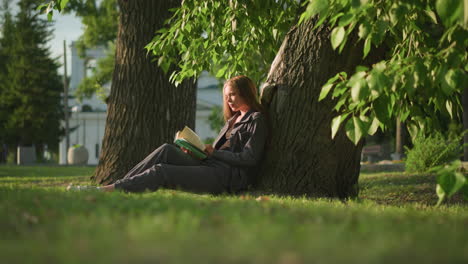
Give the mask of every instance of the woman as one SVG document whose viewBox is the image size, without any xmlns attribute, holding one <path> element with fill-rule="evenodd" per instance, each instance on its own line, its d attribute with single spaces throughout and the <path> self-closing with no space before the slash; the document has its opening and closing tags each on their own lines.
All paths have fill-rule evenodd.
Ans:
<svg viewBox="0 0 468 264">
<path fill-rule="evenodd" d="M 247 189 L 248 185 L 252 183 L 263 155 L 267 134 L 266 118 L 258 101 L 256 88 L 252 80 L 245 76 L 236 76 L 225 82 L 223 89 L 223 106 L 225 125 L 212 145 L 206 145 L 207 159 L 199 160 L 191 155 L 190 151 L 182 149 L 170 144 L 163 144 L 127 173 L 123 179 L 117 181 L 113 184 L 101 187 L 85 186 L 69 186 L 67 190 L 83 190 L 96 189 L 106 191 L 122 190 L 128 192 L 141 192 L 147 190 L 155 191 L 161 187 L 166 188 L 179 188 L 183 190 L 201 193 L 208 193 L 217 194 L 225 192 L 234 193 Z"/>
</svg>

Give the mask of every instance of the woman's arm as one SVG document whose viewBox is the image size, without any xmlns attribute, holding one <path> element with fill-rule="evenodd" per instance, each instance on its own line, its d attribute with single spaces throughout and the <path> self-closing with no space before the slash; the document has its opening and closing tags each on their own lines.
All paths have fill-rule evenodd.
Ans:
<svg viewBox="0 0 468 264">
<path fill-rule="evenodd" d="M 218 150 L 214 149 L 212 153 L 212 157 L 218 159 L 227 163 L 234 166 L 253 166 L 257 165 L 260 160 L 262 156 L 267 136 L 267 128 L 265 120 L 263 116 L 259 116 L 253 120 L 249 131 L 251 131 L 251 135 L 241 152 L 233 152 L 225 150 Z"/>
</svg>

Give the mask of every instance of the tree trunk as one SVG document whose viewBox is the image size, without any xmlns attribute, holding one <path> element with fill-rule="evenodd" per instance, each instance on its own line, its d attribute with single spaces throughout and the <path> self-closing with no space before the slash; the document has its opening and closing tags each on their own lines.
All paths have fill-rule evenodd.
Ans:
<svg viewBox="0 0 468 264">
<path fill-rule="evenodd" d="M 358 190 L 357 185 L 360 168 L 360 157 L 363 141 L 356 146 L 347 138 L 342 125 L 334 140 L 331 139 L 331 120 L 338 114 L 333 109 L 336 102 L 328 98 L 318 103 L 318 98 L 322 87 L 329 78 L 342 71 L 352 74 L 358 64 L 367 65 L 372 59 L 362 61 L 362 44 L 356 45 L 357 39 L 356 35 L 351 35 L 341 55 L 332 49 L 330 42 L 330 29 L 324 25 L 312 31 L 314 20 L 309 20 L 294 28 L 288 33 L 272 65 L 266 82 L 262 90 L 262 102 L 269 111 L 271 126 L 271 143 L 268 147 L 266 156 L 257 183 L 260 190 L 286 194 L 345 198 L 357 195 Z"/>
<path fill-rule="evenodd" d="M 172 142 L 175 132 L 185 125 L 195 127 L 196 87 L 193 81 L 189 80 L 176 87 L 168 81 L 169 75 L 163 72 L 146 52 L 145 45 L 150 42 L 156 31 L 162 27 L 164 22 L 170 15 L 168 9 L 180 5 L 180 0 L 163 1 L 143 0 L 134 1 L 118 0 L 120 11 L 119 28 L 116 43 L 116 56 L 110 96 L 108 102 L 107 118 L 99 164 L 92 180 L 102 184 L 107 184 L 121 178 L 136 164 L 157 147 L 166 142 Z"/>
<path fill-rule="evenodd" d="M 468 88 L 464 88 L 463 95 L 462 103 L 463 107 L 463 131 L 465 131 L 464 138 L 463 136 L 464 146 L 463 148 L 464 152 L 464 156 L 463 160 L 466 161 L 468 161 L 468 114 Z"/>
<path fill-rule="evenodd" d="M 401 122 L 399 118 L 396 121 L 396 128 L 395 147 L 395 152 L 392 156 L 393 160 L 402 160 L 404 155 L 404 147 L 406 144 L 406 134 L 405 123 Z"/>
</svg>

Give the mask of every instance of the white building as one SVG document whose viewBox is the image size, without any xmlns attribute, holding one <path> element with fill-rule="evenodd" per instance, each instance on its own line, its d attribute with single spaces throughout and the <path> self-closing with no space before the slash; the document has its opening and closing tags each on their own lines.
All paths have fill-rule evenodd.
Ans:
<svg viewBox="0 0 468 264">
<path fill-rule="evenodd" d="M 69 106 L 72 107 L 72 113 L 69 120 L 70 134 L 70 146 L 78 144 L 84 146 L 88 151 L 88 165 L 94 165 L 98 163 L 105 126 L 107 105 L 95 95 L 91 98 L 79 102 L 73 99 L 69 99 Z M 220 81 L 203 72 L 197 82 L 197 101 L 195 129 L 202 139 L 213 138 L 216 136 L 218 131 L 213 131 L 210 127 L 208 118 L 211 113 L 214 106 L 222 106 L 222 93 Z M 69 95 L 73 95 L 82 79 L 89 74 L 91 74 L 90 68 L 94 67 L 97 60 L 105 55 L 105 50 L 101 48 L 91 50 L 87 50 L 85 58 L 79 57 L 76 47 L 75 42 L 71 43 L 72 57 L 72 64 Z M 63 138 L 59 145 L 59 164 L 66 164 L 66 159 L 67 155 L 65 138 Z M 91 112 L 87 111 L 91 108 Z"/>
</svg>

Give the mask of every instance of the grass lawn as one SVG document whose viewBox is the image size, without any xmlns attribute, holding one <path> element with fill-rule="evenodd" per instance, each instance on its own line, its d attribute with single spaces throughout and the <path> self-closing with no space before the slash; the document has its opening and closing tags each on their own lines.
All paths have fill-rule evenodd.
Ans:
<svg viewBox="0 0 468 264">
<path fill-rule="evenodd" d="M 282 264 L 321 263 L 468 263 L 468 203 L 455 196 L 440 208 L 433 207 L 436 202 L 434 175 L 409 175 L 401 173 L 362 174 L 360 178 L 360 198 L 346 203 L 333 200 L 270 196 L 266 197 L 197 195 L 179 191 L 165 190 L 145 194 L 66 192 L 65 187 L 70 182 L 87 184 L 94 167 L 35 167 L 0 166 L 0 263 L 278 263 Z"/>
</svg>

